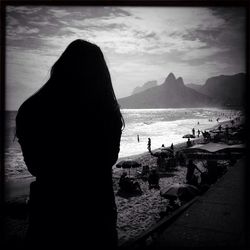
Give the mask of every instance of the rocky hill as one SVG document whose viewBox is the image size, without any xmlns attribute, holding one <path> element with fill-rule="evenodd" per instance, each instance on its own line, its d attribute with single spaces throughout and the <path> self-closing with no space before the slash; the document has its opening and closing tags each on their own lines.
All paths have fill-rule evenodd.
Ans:
<svg viewBox="0 0 250 250">
<path fill-rule="evenodd" d="M 199 92 L 214 98 L 215 102 L 219 104 L 225 106 L 240 106 L 244 105 L 245 100 L 246 88 L 246 74 L 244 73 L 238 73 L 240 74 L 230 75 L 222 75 L 214 77 L 207 79 L 206 83 L 200 88 L 198 90 Z"/>
<path fill-rule="evenodd" d="M 162 84 L 145 90 L 139 93 L 124 98 L 118 99 L 119 105 L 120 103 L 121 108 L 179 108 L 186 107 L 184 108 L 191 107 L 205 107 L 213 105 L 213 99 L 190 88 L 185 86 L 181 77 L 177 78 L 171 72 L 166 79 Z"/>
<path fill-rule="evenodd" d="M 135 88 L 132 92 L 132 95 L 135 94 L 142 92 L 145 90 L 146 90 L 153 87 L 157 86 L 157 81 L 150 81 L 146 82 L 143 86 L 139 86 Z"/>
</svg>

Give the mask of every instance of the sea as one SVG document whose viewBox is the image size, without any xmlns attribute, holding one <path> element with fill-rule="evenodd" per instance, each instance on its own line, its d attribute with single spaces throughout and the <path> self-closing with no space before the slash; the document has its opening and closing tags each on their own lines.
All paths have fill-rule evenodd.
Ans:
<svg viewBox="0 0 250 250">
<path fill-rule="evenodd" d="M 178 109 L 123 109 L 122 112 L 125 122 L 125 126 L 121 140 L 119 157 L 128 157 L 131 155 L 140 154 L 147 151 L 148 138 L 151 138 L 151 149 L 155 149 L 161 147 L 163 143 L 165 147 L 170 147 L 173 142 L 173 145 L 187 141 L 187 139 L 181 138 L 186 134 L 192 134 L 192 130 L 194 127 L 196 136 L 198 130 L 203 131 L 207 130 L 220 122 L 230 120 L 238 116 L 243 115 L 241 111 L 237 110 L 213 108 L 180 108 Z"/>
<path fill-rule="evenodd" d="M 183 135 L 192 133 L 192 129 L 194 128 L 197 134 L 198 129 L 204 131 L 214 126 L 220 122 L 230 120 L 238 116 L 242 116 L 243 112 L 240 110 L 213 108 L 182 108 L 180 109 L 123 109 L 121 110 L 125 123 L 125 128 L 123 129 L 120 146 L 119 158 L 134 156 L 134 155 L 141 154 L 147 151 L 148 138 L 151 138 L 151 149 L 155 149 L 161 147 L 163 143 L 167 147 L 173 143 L 173 145 L 184 142 L 188 139 L 182 139 Z M 15 119 L 17 112 L 15 111 L 6 111 L 5 128 L 5 176 L 7 181 L 8 180 L 27 178 L 31 177 L 24 163 L 20 146 L 15 138 Z"/>
</svg>

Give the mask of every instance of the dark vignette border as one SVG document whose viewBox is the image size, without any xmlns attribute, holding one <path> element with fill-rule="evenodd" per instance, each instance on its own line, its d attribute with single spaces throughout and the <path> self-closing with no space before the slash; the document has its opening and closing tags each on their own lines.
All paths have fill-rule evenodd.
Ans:
<svg viewBox="0 0 250 250">
<path fill-rule="evenodd" d="M 74 1 L 66 0 L 33 0 L 27 1 L 18 0 L 14 1 L 8 0 L 2 0 L 0 3 L 0 33 L 1 31 L 0 38 L 0 242 L 2 242 L 1 238 L 4 234 L 3 219 L 4 221 L 3 207 L 5 200 L 5 162 L 4 158 L 5 144 L 5 76 L 6 68 L 5 64 L 6 30 L 6 23 L 5 14 L 6 6 L 10 5 L 15 6 L 37 6 L 41 5 L 45 6 L 71 6 L 75 5 L 82 6 L 146 6 L 150 7 L 157 6 L 162 7 L 172 6 L 181 7 L 243 7 L 246 11 L 246 28 L 245 32 L 246 36 L 246 74 L 247 78 L 244 96 L 245 96 L 245 104 L 244 108 L 246 119 L 246 129 L 249 125 L 249 105 L 250 100 L 249 93 L 250 89 L 249 84 L 249 73 L 250 45 L 249 41 L 250 21 L 250 1 L 246 0 L 202 0 L 135 0 L 137 1 L 129 0 L 97 0 L 72 0 Z M 247 129 L 246 134 L 246 144 L 247 148 L 246 155 L 246 161 L 244 185 L 245 185 L 245 222 L 245 232 L 246 246 L 243 248 L 247 250 L 250 245 L 250 217 L 249 213 L 250 209 L 250 190 L 250 185 L 248 181 L 250 174 L 249 164 L 250 157 L 248 154 L 250 135 L 250 133 Z"/>
</svg>

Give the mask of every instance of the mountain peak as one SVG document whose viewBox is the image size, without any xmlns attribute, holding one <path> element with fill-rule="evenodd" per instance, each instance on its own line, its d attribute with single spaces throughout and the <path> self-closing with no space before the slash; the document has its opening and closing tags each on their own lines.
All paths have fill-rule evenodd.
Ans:
<svg viewBox="0 0 250 250">
<path fill-rule="evenodd" d="M 165 81 L 165 82 L 170 81 L 175 81 L 176 80 L 175 75 L 171 72 L 167 77 Z"/>
<path fill-rule="evenodd" d="M 175 88 L 180 87 L 184 87 L 184 83 L 182 77 L 180 77 L 176 78 L 173 73 L 170 73 L 166 79 L 164 83 L 164 84 L 166 87 Z"/>
<path fill-rule="evenodd" d="M 183 78 L 181 77 L 180 77 L 176 79 L 176 83 L 179 85 L 183 85 L 184 86 Z"/>
</svg>

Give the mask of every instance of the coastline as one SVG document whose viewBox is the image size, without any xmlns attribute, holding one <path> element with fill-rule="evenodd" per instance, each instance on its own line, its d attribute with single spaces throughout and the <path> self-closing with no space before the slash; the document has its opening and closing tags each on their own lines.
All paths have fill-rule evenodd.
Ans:
<svg viewBox="0 0 250 250">
<path fill-rule="evenodd" d="M 122 172 L 122 169 L 118 168 L 116 168 L 116 164 L 121 161 L 131 159 L 129 160 L 134 160 L 143 165 L 150 165 L 148 166 L 156 165 L 156 157 L 152 157 L 152 155 L 147 151 L 144 152 L 139 154 L 138 154 L 127 156 L 122 157 L 118 157 L 118 159 L 116 163 L 112 166 L 113 172 L 113 177 L 116 178 L 118 177 L 117 174 Z M 225 120 L 227 121 L 219 122 L 213 126 L 205 129 L 205 131 L 209 131 L 213 130 L 218 129 L 219 126 L 227 125 L 231 126 L 230 125 L 231 120 Z M 186 148 L 186 142 L 182 142 L 174 145 L 174 149 L 176 153 L 177 152 L 185 148 Z M 203 137 L 201 134 L 200 137 L 198 137 L 191 139 L 191 142 L 195 144 L 199 143 L 199 142 L 203 141 Z M 152 151 L 153 153 L 160 149 L 160 147 L 153 150 Z"/>
<path fill-rule="evenodd" d="M 35 180 L 35 177 L 31 176 L 25 176 L 25 179 L 24 177 L 16 178 L 18 179 L 11 178 L 6 181 L 5 182 L 5 200 L 8 201 L 14 200 L 20 198 L 20 197 L 24 197 L 29 195 L 29 186 L 31 182 Z M 119 157 L 117 161 L 112 167 L 114 171 L 113 170 L 113 175 L 114 179 L 119 177 L 122 170 L 123 169 L 117 168 L 116 169 L 116 164 L 120 161 L 129 159 L 137 161 L 142 164 L 151 166 L 156 165 L 156 157 L 152 157 L 150 153 L 147 151 L 144 152 L 139 154 L 137 154 L 123 157 Z M 212 130 L 217 128 L 221 125 L 224 125 L 229 124 L 230 126 L 230 120 L 226 121 L 220 122 L 217 122 L 219 123 L 205 130 Z M 186 147 L 186 142 L 181 142 L 183 143 L 178 143 L 174 146 L 175 152 L 176 152 Z M 191 140 L 193 143 L 197 143 L 203 139 L 202 135 L 199 137 L 197 137 Z M 159 150 L 159 148 L 152 150 L 152 152 Z"/>
<path fill-rule="evenodd" d="M 20 196 L 28 196 L 29 194 L 29 186 L 30 182 L 34 180 L 36 178 L 28 174 L 15 177 L 5 177 L 5 199 L 10 200 Z M 156 163 L 156 157 L 152 157 L 148 151 L 146 150 L 147 146 L 145 142 L 145 151 L 141 153 L 137 154 L 133 154 L 128 156 L 118 157 L 117 161 L 116 162 L 112 167 L 114 175 L 114 177 L 122 170 L 117 168 L 116 169 L 116 165 L 119 161 L 124 160 L 130 159 L 138 161 L 147 164 L 145 163 L 149 162 L 149 165 L 155 165 Z M 180 150 L 186 146 L 186 142 L 182 142 L 174 144 L 175 152 L 179 150 Z M 204 129 L 206 130 L 211 130 L 219 126 L 230 122 L 230 120 L 219 122 L 217 124 L 207 128 Z M 198 138 L 196 138 L 190 140 L 196 143 L 197 142 L 203 138 L 202 135 Z M 152 149 L 152 153 L 160 149 L 159 148 L 155 148 L 157 149 Z M 19 157 L 18 162 L 22 161 L 22 157 Z M 9 130 L 7 134 L 13 133 Z M 22 169 L 17 169 L 17 173 L 20 170 Z M 12 129 L 13 125 L 11 122 L 11 127 Z M 14 150 L 16 150 L 15 147 L 14 145 Z M 243 115 L 244 117 L 244 112 Z"/>
<path fill-rule="evenodd" d="M 136 237 L 160 220 L 159 213 L 165 209 L 169 201 L 160 197 L 160 190 L 149 190 L 147 182 L 139 181 L 143 192 L 142 196 L 137 196 L 129 198 L 121 197 L 117 195 L 118 186 L 118 182 L 122 169 L 114 167 L 120 160 L 132 159 L 137 161 L 143 165 L 155 166 L 157 158 L 152 156 L 149 152 L 146 151 L 142 153 L 126 157 L 119 158 L 113 168 L 114 189 L 118 215 L 117 223 L 117 227 L 119 238 L 119 244 Z M 29 184 L 35 178 L 27 176 L 26 178 L 10 179 L 7 184 L 10 191 L 8 195 L 8 200 L 6 199 L 7 206 L 24 205 L 29 194 Z M 9 234 L 8 236 L 16 238 L 20 243 L 23 239 L 24 233 L 27 228 L 27 219 L 16 219 L 9 216 L 7 219 Z M 179 166 L 166 177 L 160 178 L 160 187 L 164 188 L 169 185 L 175 183 L 185 183 L 186 169 L 187 168 Z M 212 130 L 227 124 L 231 127 L 230 119 L 219 123 L 205 130 Z M 185 142 L 182 143 L 178 143 L 174 146 L 175 152 L 187 147 Z M 191 140 L 194 143 L 198 143 L 204 139 L 202 135 Z M 239 123 L 245 123 L 242 119 Z M 238 126 L 237 121 L 234 126 Z M 151 151 L 156 151 L 157 149 Z"/>
</svg>

